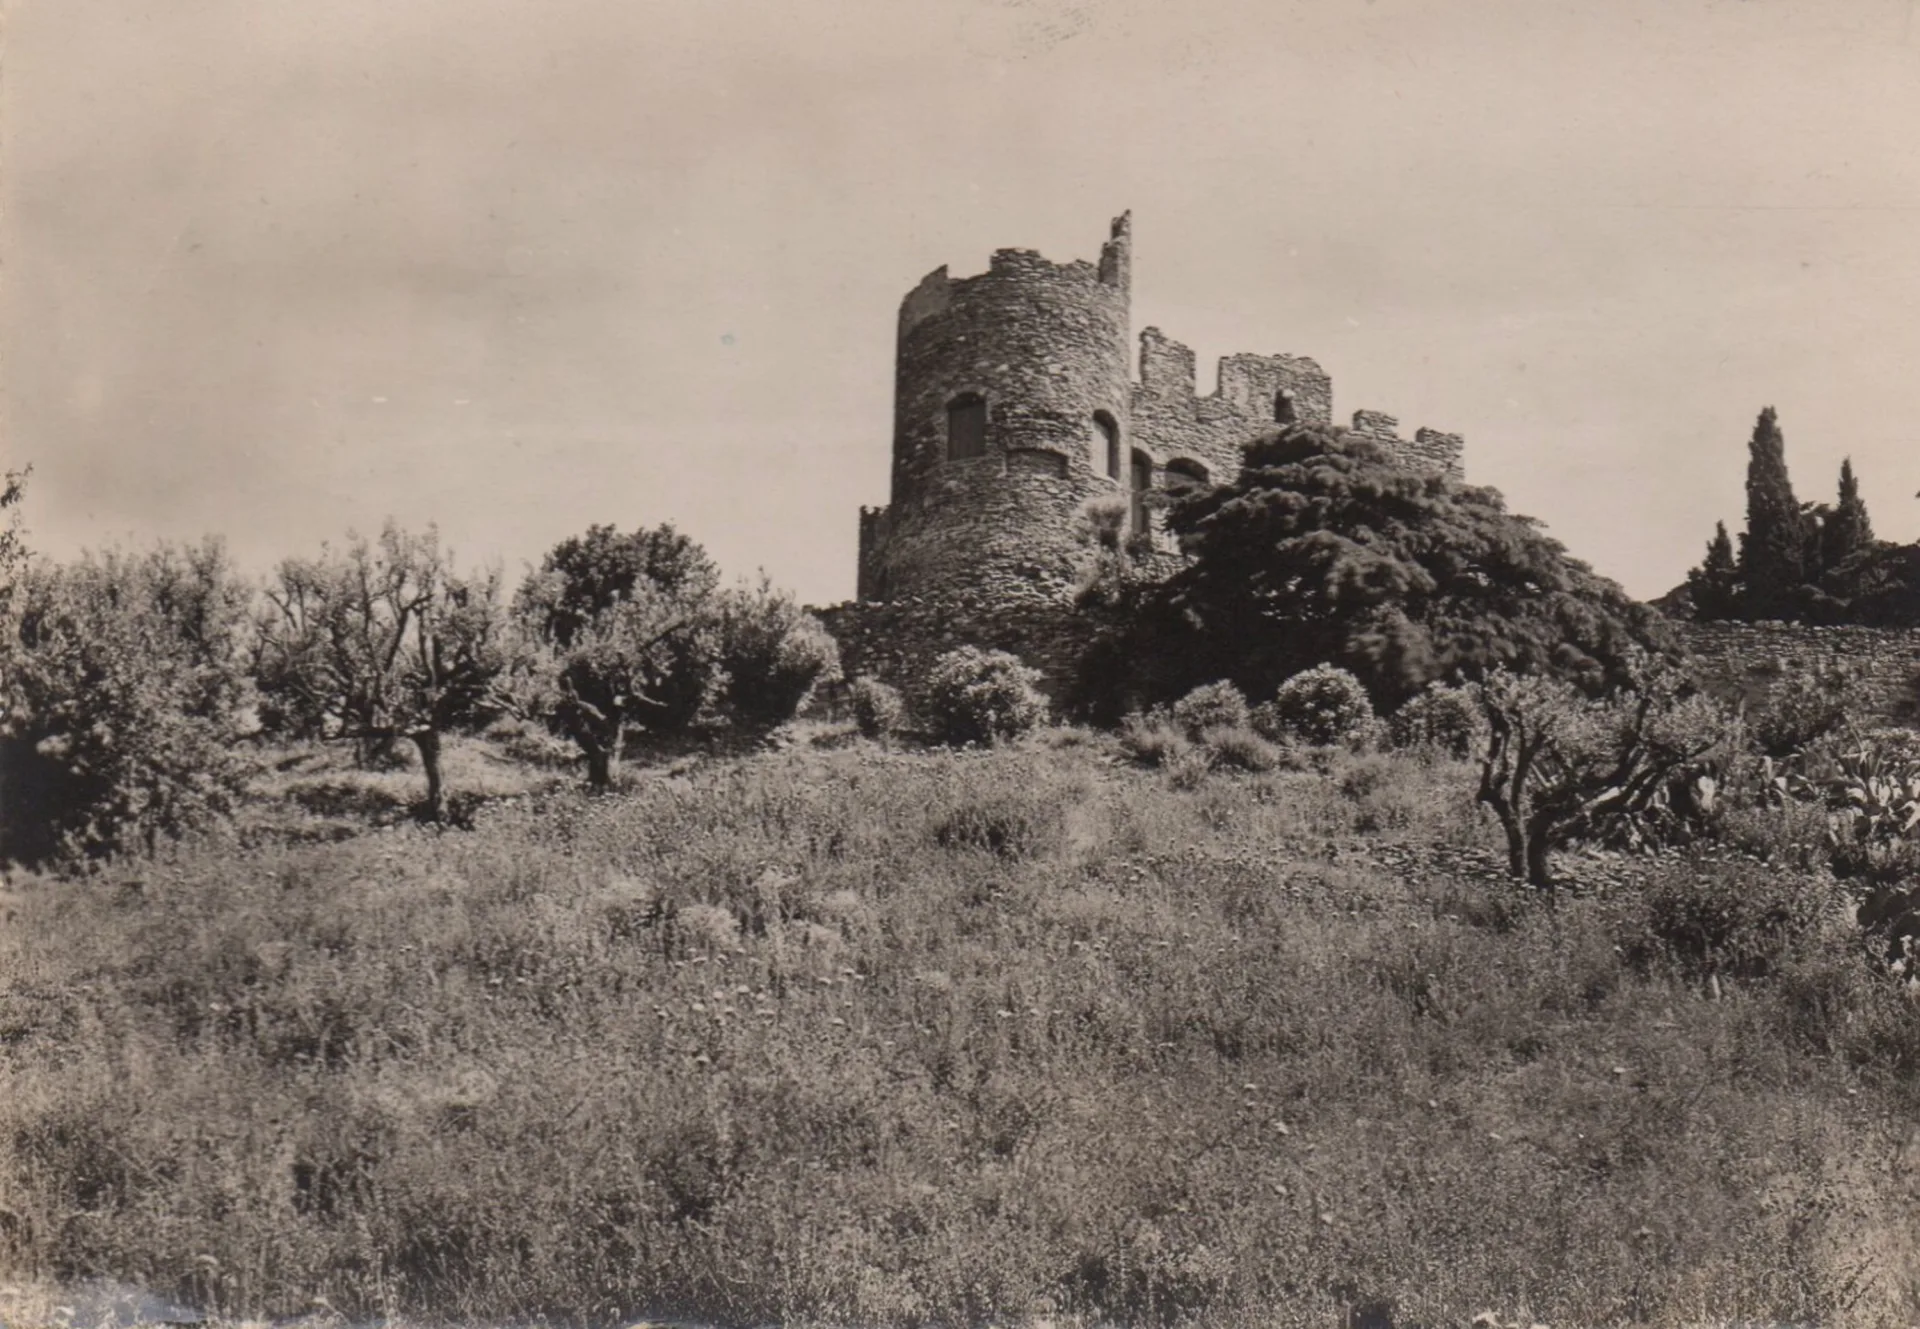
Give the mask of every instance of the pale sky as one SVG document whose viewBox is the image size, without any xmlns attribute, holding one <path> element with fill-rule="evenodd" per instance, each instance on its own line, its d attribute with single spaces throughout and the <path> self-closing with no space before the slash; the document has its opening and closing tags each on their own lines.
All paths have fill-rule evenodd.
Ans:
<svg viewBox="0 0 1920 1329">
<path fill-rule="evenodd" d="M 1466 469 L 1637 595 L 1662 593 L 1697 560 L 1716 518 L 1741 524 L 1746 437 L 1761 406 L 1778 408 L 1800 497 L 1830 499 L 1840 458 L 1851 453 L 1880 535 L 1911 541 L 1920 525 L 1920 24 L 1909 0 L 781 0 L 6 0 L 0 102 L 0 324 L 7 466 L 30 462 L 29 543 L 50 553 L 220 532 L 252 570 L 384 519 L 438 524 L 463 559 L 521 565 L 592 523 L 679 525 L 737 574 L 760 567 L 815 604 L 852 595 L 857 506 L 886 501 L 896 307 L 927 270 L 977 273 L 999 246 L 1093 259 L 1113 214 L 1134 211 L 1134 319 L 1195 346 L 1206 391 L 1216 356 L 1236 351 L 1313 355 L 1333 376 L 1337 417 L 1365 407 L 1467 435 Z"/>
</svg>

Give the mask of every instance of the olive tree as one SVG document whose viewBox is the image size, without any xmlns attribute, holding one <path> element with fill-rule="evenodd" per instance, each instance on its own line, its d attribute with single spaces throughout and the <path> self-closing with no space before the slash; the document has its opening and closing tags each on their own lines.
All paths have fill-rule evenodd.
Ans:
<svg viewBox="0 0 1920 1329">
<path fill-rule="evenodd" d="M 1550 853 L 1616 819 L 1642 815 L 1664 797 L 1671 783 L 1697 769 L 1724 741 L 1733 727 L 1730 717 L 1711 699 L 1691 690 L 1675 670 L 1640 667 L 1631 685 L 1593 699 L 1560 678 L 1496 670 L 1476 691 L 1488 730 L 1481 753 L 1478 798 L 1493 810 L 1506 836 L 1510 874 L 1542 889 L 1554 886 Z"/>
<path fill-rule="evenodd" d="M 416 535 L 388 522 L 376 542 L 352 534 L 345 545 L 312 559 L 283 561 L 266 592 L 267 607 L 259 619 L 255 669 L 265 727 L 292 736 L 378 745 L 410 740 L 418 751 L 428 785 L 422 815 L 433 821 L 442 815 L 444 792 L 440 758 L 444 734 L 483 723 L 510 705 L 501 684 L 514 656 L 497 570 L 460 575 L 432 527 Z"/>
</svg>

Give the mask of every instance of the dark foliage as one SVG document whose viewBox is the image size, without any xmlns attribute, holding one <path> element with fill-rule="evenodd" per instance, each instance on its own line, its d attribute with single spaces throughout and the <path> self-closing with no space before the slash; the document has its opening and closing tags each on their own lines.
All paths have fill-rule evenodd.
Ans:
<svg viewBox="0 0 1920 1329">
<path fill-rule="evenodd" d="M 1741 539 L 1740 563 L 1747 616 L 1758 619 L 1795 618 L 1801 588 L 1806 582 L 1806 530 L 1801 507 L 1793 492 L 1784 455 L 1784 438 L 1771 405 L 1760 413 L 1751 438 L 1747 481 L 1747 529 Z"/>
<path fill-rule="evenodd" d="M 1533 520 L 1507 512 L 1498 491 L 1403 467 L 1373 442 L 1327 426 L 1295 425 L 1248 444 L 1241 473 L 1232 483 L 1194 493 L 1170 507 L 1168 521 L 1192 562 L 1163 585 L 1141 590 L 1125 608 L 1126 628 L 1088 656 L 1084 686 L 1115 710 L 1224 676 L 1253 697 L 1270 696 L 1284 679 L 1317 663 L 1332 662 L 1359 676 L 1379 708 L 1390 709 L 1434 680 L 1479 677 L 1497 667 L 1548 672 L 1595 692 L 1618 680 L 1632 651 L 1669 644 L 1657 614 L 1573 558 Z"/>
</svg>

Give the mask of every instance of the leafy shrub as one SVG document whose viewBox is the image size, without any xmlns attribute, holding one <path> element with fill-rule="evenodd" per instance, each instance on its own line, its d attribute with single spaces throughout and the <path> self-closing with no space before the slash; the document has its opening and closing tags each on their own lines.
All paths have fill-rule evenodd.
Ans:
<svg viewBox="0 0 1920 1329">
<path fill-rule="evenodd" d="M 881 738 L 898 731 L 904 721 L 905 709 L 900 693 L 886 683 L 863 674 L 852 681 L 849 692 L 849 700 L 855 724 L 862 735 L 871 739 Z"/>
<path fill-rule="evenodd" d="M 1223 768 L 1260 772 L 1274 769 L 1283 760 L 1283 750 L 1247 726 L 1222 726 L 1211 727 L 1202 733 L 1201 740 L 1214 765 Z"/>
<path fill-rule="evenodd" d="M 1010 653 L 967 646 L 948 652 L 936 660 L 925 685 L 921 706 L 937 738 L 951 745 L 991 742 L 1017 737 L 1045 721 L 1048 703 L 1038 687 L 1040 675 Z"/>
<path fill-rule="evenodd" d="M 1296 674 L 1281 684 L 1271 704 L 1272 709 L 1266 723 L 1296 741 L 1317 746 L 1340 744 L 1359 736 L 1375 715 L 1364 687 L 1352 673 L 1336 666 L 1322 664 Z"/>
<path fill-rule="evenodd" d="M 1434 751 L 1458 759 L 1470 758 L 1484 741 L 1488 729 L 1470 688 L 1433 683 L 1394 711 L 1388 722 L 1390 739 L 1396 748 Z"/>
<path fill-rule="evenodd" d="M 1656 955 L 1667 957 L 1695 976 L 1762 977 L 1777 973 L 1789 958 L 1806 949 L 1829 924 L 1837 920 L 1842 901 L 1830 880 L 1744 862 L 1698 861 L 1657 878 L 1642 894 L 1633 932 L 1626 940 L 1627 952 L 1643 961 Z"/>
<path fill-rule="evenodd" d="M 821 623 L 786 592 L 777 591 L 764 579 L 756 586 L 740 588 L 718 596 L 715 613 L 718 664 L 724 675 L 723 704 L 730 718 L 751 729 L 766 729 L 792 719 L 817 685 L 837 680 L 840 671 L 837 644 Z"/>
<path fill-rule="evenodd" d="M 1753 742 L 1762 754 L 1783 759 L 1822 739 L 1845 730 L 1860 701 L 1860 686 L 1856 674 L 1843 665 L 1788 672 L 1777 678 L 1748 723 Z"/>
<path fill-rule="evenodd" d="M 248 696 L 242 653 L 247 594 L 217 541 L 192 548 L 161 547 L 144 555 L 88 555 L 73 564 L 32 566 L 12 589 L 0 630 L 0 854 L 26 860 L 95 858 L 180 836 L 230 813 L 244 781 L 244 769 L 234 753 Z"/>
<path fill-rule="evenodd" d="M 1121 748 L 1140 765 L 1155 767 L 1167 765 L 1191 751 L 1193 744 L 1183 729 L 1173 723 L 1162 709 L 1150 712 L 1129 714 L 1122 722 L 1120 733 Z"/>
<path fill-rule="evenodd" d="M 1245 696 L 1232 683 L 1222 680 L 1196 687 L 1174 703 L 1171 709 L 1171 718 L 1190 738 L 1198 739 L 1208 730 L 1245 728 L 1249 722 L 1249 708 Z"/>
</svg>

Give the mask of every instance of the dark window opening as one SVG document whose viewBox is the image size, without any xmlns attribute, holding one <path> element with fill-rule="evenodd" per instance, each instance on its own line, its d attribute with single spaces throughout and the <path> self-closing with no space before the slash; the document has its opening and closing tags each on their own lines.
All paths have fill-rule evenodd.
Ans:
<svg viewBox="0 0 1920 1329">
<path fill-rule="evenodd" d="M 985 399 L 976 394 L 965 394 L 952 400 L 947 406 L 948 456 L 951 461 L 979 457 L 985 455 L 987 409 Z"/>
<path fill-rule="evenodd" d="M 1165 487 L 1171 492 L 1180 493 L 1209 485 L 1209 474 L 1205 466 L 1197 462 L 1185 459 L 1177 459 L 1168 463 L 1165 469 Z"/>
<path fill-rule="evenodd" d="M 1153 462 L 1146 454 L 1136 451 L 1131 458 L 1130 514 L 1132 531 L 1137 535 L 1147 533 L 1149 529 L 1149 517 L 1146 496 L 1153 484 Z"/>
<path fill-rule="evenodd" d="M 1121 474 L 1121 448 L 1119 427 L 1113 416 L 1103 410 L 1095 412 L 1093 418 L 1104 446 L 1106 474 L 1111 478 L 1118 480 Z"/>
<path fill-rule="evenodd" d="M 1284 389 L 1277 393 L 1274 402 L 1274 420 L 1283 425 L 1295 423 L 1298 418 L 1292 394 Z"/>
</svg>

